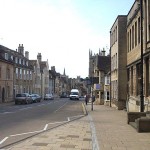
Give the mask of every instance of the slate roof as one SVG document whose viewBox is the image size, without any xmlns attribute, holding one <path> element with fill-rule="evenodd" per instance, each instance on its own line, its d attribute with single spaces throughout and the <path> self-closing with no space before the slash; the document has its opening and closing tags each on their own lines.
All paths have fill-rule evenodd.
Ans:
<svg viewBox="0 0 150 150">
<path fill-rule="evenodd" d="M 98 56 L 98 69 L 102 71 L 104 71 L 104 73 L 108 73 L 110 70 L 111 60 L 110 56 Z"/>
</svg>

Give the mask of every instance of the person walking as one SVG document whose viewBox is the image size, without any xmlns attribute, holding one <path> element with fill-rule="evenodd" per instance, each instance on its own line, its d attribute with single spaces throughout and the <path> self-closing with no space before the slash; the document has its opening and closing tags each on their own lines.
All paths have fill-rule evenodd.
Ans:
<svg viewBox="0 0 150 150">
<path fill-rule="evenodd" d="M 88 94 L 86 94 L 85 99 L 85 100 L 86 106 L 89 100 L 89 98 Z"/>
</svg>

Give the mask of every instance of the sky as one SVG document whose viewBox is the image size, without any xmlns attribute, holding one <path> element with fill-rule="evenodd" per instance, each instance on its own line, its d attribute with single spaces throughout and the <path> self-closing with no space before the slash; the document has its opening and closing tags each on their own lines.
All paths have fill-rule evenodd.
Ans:
<svg viewBox="0 0 150 150">
<path fill-rule="evenodd" d="M 51 69 L 51 66 L 55 66 L 56 72 L 63 74 L 65 68 L 65 73 L 71 78 L 76 78 L 78 75 L 84 78 L 88 76 L 89 62 L 89 49 L 95 54 L 104 48 L 107 55 L 109 52 L 110 40 L 109 36 L 109 32 L 118 15 L 127 15 L 135 0 L 126 0 L 122 1 L 118 0 L 0 0 L 0 45 L 3 45 L 13 50 L 16 50 L 20 44 L 24 44 L 24 51 L 29 51 L 29 59 L 33 60 L 37 60 L 37 54 L 41 53 L 42 57 L 42 61 L 48 61 L 49 65 L 49 69 Z"/>
</svg>

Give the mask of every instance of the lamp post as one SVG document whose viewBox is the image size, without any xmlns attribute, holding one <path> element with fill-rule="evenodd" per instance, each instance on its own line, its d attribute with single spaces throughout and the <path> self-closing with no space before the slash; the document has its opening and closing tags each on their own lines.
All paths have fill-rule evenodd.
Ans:
<svg viewBox="0 0 150 150">
<path fill-rule="evenodd" d="M 91 90 L 92 90 L 92 91 L 91 104 L 91 109 L 93 112 L 93 86 Z M 92 77 L 92 87 L 93 85 L 93 75 Z"/>
<path fill-rule="evenodd" d="M 91 101 L 91 109 L 93 112 L 93 94 L 94 84 L 93 80 L 94 76 L 94 58 L 92 62 L 93 68 L 93 73 L 91 81 L 92 79 L 92 85 L 91 90 L 92 94 Z"/>
<path fill-rule="evenodd" d="M 140 112 L 144 112 L 144 103 L 143 88 L 143 0 L 140 0 L 140 8 L 141 22 L 140 21 L 141 29 L 140 27 L 141 31 L 141 71 L 140 69 L 141 75 L 141 81 L 140 96 Z"/>
</svg>

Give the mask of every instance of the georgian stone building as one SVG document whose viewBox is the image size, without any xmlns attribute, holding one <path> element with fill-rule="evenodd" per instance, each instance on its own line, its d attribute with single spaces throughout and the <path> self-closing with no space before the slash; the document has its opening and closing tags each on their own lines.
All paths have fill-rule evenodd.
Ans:
<svg viewBox="0 0 150 150">
<path fill-rule="evenodd" d="M 127 48 L 126 32 L 127 16 L 125 15 L 119 15 L 116 19 L 110 31 L 110 42 L 111 68 L 111 101 L 117 109 L 124 109 L 126 106 L 126 98 L 127 80 L 126 66 L 127 60 L 127 55 L 126 48 Z"/>
<path fill-rule="evenodd" d="M 17 50 L 13 52 L 14 54 L 14 71 L 15 69 L 14 78 L 14 95 L 16 95 L 18 93 L 32 93 L 33 89 L 33 66 L 30 65 L 29 60 L 29 52 L 27 51 L 26 50 L 24 54 L 24 49 L 23 45 L 19 44 L 19 46 Z"/>
<path fill-rule="evenodd" d="M 5 46 L 0 45 L 0 103 L 13 101 L 13 88 L 14 90 L 13 85 L 14 85 L 13 81 L 14 75 L 14 70 L 13 55 L 8 48 L 4 47 Z"/>
<path fill-rule="evenodd" d="M 0 66 L 0 76 L 1 74 L 0 81 L 0 92 L 1 102 L 6 102 L 13 101 L 16 94 L 19 93 L 26 92 L 31 93 L 33 90 L 33 84 L 32 80 L 33 76 L 33 68 L 29 63 L 29 53 L 26 51 L 24 55 L 24 50 L 23 43 L 21 46 L 19 43 L 19 46 L 17 50 L 15 51 L 3 46 L 0 46 L 0 59 L 1 57 Z"/>
<path fill-rule="evenodd" d="M 140 94 L 141 86 L 141 73 L 143 72 L 143 87 L 144 101 L 149 103 L 150 99 L 150 1 L 148 0 L 143 0 L 143 8 L 142 6 L 143 12 L 143 16 L 141 20 L 141 18 L 140 1 L 135 1 L 128 14 L 127 19 L 127 68 L 128 86 L 129 106 L 130 111 L 139 111 L 140 107 L 140 98 L 141 92 Z M 143 63 L 141 64 L 141 40 L 143 43 Z M 143 35 L 142 37 L 141 35 L 141 22 L 142 20 L 143 27 L 142 31 Z M 144 65 L 143 66 L 143 70 L 142 72 L 141 69 L 141 65 Z"/>
</svg>

